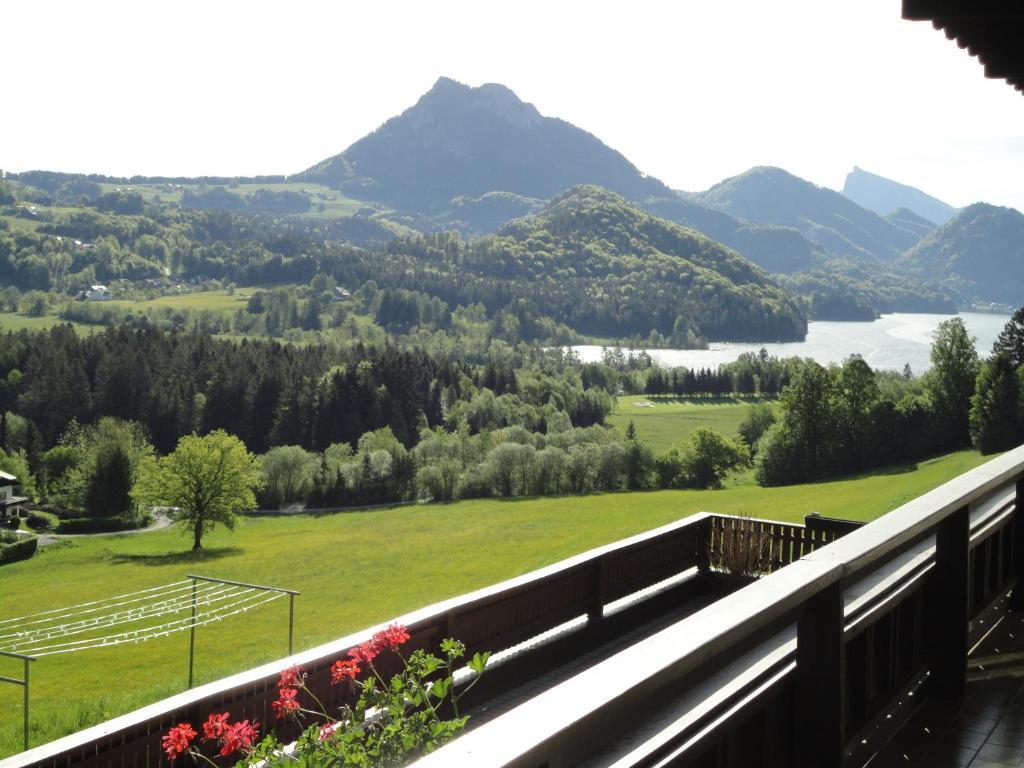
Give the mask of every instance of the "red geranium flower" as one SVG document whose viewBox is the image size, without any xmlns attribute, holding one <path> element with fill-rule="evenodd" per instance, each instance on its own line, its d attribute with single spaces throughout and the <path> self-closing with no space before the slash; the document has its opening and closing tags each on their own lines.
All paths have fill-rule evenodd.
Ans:
<svg viewBox="0 0 1024 768">
<path fill-rule="evenodd" d="M 301 665 L 295 665 L 282 671 L 278 683 L 279 689 L 288 688 L 296 688 L 301 686 L 304 682 L 306 674 Z"/>
<path fill-rule="evenodd" d="M 375 634 L 372 641 L 377 649 L 387 649 L 394 650 L 411 638 L 403 625 L 397 624 L 392 624 Z"/>
<path fill-rule="evenodd" d="M 357 663 L 372 664 L 373 659 L 378 655 L 380 650 L 374 641 L 372 640 L 363 643 L 356 647 L 349 650 L 347 655 Z"/>
<path fill-rule="evenodd" d="M 347 679 L 354 680 L 361 670 L 357 662 L 353 660 L 337 660 L 331 668 L 332 684 L 338 684 Z"/>
<path fill-rule="evenodd" d="M 328 738 L 340 727 L 341 723 L 339 722 L 333 722 L 321 726 L 319 737 L 320 742 L 324 741 Z"/>
<path fill-rule="evenodd" d="M 251 725 L 248 719 L 230 726 L 225 733 L 221 744 L 220 755 L 227 756 L 240 749 L 248 750 L 258 738 L 258 722 L 254 721 Z"/>
<path fill-rule="evenodd" d="M 281 719 L 296 712 L 300 709 L 300 705 L 296 698 L 298 691 L 293 688 L 281 688 L 279 691 L 279 697 L 276 701 L 272 702 L 272 708 L 274 709 L 276 718 Z"/>
<path fill-rule="evenodd" d="M 220 714 L 211 713 L 202 727 L 204 736 L 203 740 L 217 740 L 223 736 L 230 726 L 228 722 L 229 715 L 228 711 Z"/>
<path fill-rule="evenodd" d="M 163 738 L 162 744 L 168 758 L 173 761 L 178 755 L 188 751 L 190 743 L 198 735 L 189 723 L 180 723 L 179 725 L 171 728 Z"/>
</svg>

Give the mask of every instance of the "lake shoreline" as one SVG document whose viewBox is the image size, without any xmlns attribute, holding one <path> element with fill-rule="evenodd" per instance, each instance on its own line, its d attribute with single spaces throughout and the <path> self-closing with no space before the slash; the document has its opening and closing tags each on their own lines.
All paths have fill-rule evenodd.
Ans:
<svg viewBox="0 0 1024 768">
<path fill-rule="evenodd" d="M 902 371 L 909 364 L 913 373 L 921 373 L 930 367 L 929 353 L 932 336 L 939 322 L 960 316 L 975 340 L 979 355 L 985 357 L 1011 315 L 988 312 L 960 312 L 955 315 L 923 313 L 889 313 L 870 321 L 811 321 L 808 325 L 808 333 L 803 342 L 712 342 L 702 349 L 688 349 L 653 347 L 644 345 L 635 348 L 579 344 L 568 347 L 578 353 L 582 362 L 599 362 L 605 349 L 621 349 L 625 354 L 645 352 L 664 367 L 715 368 L 722 364 L 735 361 L 739 355 L 748 352 L 757 353 L 762 347 L 771 355 L 779 357 L 809 357 L 822 364 L 840 363 L 851 355 L 858 354 L 874 369 Z"/>
</svg>

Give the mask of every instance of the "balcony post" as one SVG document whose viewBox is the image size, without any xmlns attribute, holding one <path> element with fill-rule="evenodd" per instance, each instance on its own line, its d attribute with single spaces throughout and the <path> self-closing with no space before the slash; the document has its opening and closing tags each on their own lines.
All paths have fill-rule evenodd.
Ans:
<svg viewBox="0 0 1024 768">
<path fill-rule="evenodd" d="M 963 697 L 966 686 L 968 643 L 969 553 L 970 525 L 968 507 L 961 507 L 938 525 L 936 532 L 935 578 L 931 595 L 931 638 L 935 645 L 936 661 L 932 678 L 932 692 L 941 698 L 958 699 Z"/>
<path fill-rule="evenodd" d="M 822 768 L 841 768 L 845 741 L 845 665 L 843 641 L 844 619 L 842 585 L 838 581 L 806 600 L 797 622 L 797 658 L 795 698 L 796 714 L 794 741 L 796 752 L 795 765 Z"/>
<path fill-rule="evenodd" d="M 1013 561 L 1013 576 L 1017 579 L 1011 597 L 1010 606 L 1011 610 L 1018 612 L 1024 611 L 1024 478 L 1020 478 L 1016 483 L 1015 507 L 1013 529 L 1012 553 Z"/>
</svg>

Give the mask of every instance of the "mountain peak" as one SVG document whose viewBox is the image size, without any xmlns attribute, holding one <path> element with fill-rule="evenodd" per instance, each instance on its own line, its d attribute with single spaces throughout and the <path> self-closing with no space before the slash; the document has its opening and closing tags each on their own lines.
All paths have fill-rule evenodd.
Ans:
<svg viewBox="0 0 1024 768">
<path fill-rule="evenodd" d="M 662 183 L 643 174 L 624 157 L 591 134 L 564 121 L 545 116 L 506 86 L 492 82 L 473 87 L 443 76 L 416 103 L 334 157 L 317 164 L 295 178 L 329 184 L 358 199 L 371 200 L 401 210 L 434 216 L 452 211 L 454 198 L 478 199 L 493 191 L 534 199 L 546 199 L 573 185 L 598 184 L 634 200 L 672 195 Z"/>
<path fill-rule="evenodd" d="M 905 208 L 930 221 L 941 224 L 955 216 L 957 212 L 955 208 L 940 200 L 931 196 L 916 188 L 903 184 L 854 166 L 853 170 L 847 175 L 842 192 L 847 197 L 863 207 L 881 215 L 885 215 L 900 208 Z"/>
</svg>

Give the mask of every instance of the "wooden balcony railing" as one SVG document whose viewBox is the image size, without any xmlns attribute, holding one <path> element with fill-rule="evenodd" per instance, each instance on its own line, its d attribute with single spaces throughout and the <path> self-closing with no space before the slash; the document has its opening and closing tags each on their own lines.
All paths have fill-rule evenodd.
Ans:
<svg viewBox="0 0 1024 768">
<path fill-rule="evenodd" d="M 855 735 L 866 733 L 899 692 L 931 671 L 932 688 L 954 693 L 964 670 L 960 625 L 1012 582 L 1018 572 L 1015 517 L 1015 485 L 1024 468 L 1022 448 L 959 478 L 836 542 L 856 525 L 810 518 L 806 527 L 702 513 L 510 580 L 394 618 L 409 627 L 412 647 L 434 647 L 443 636 L 459 637 L 473 651 L 499 652 L 577 619 L 600 626 L 611 603 L 704 567 L 717 539 L 736 526 L 769 534 L 775 572 L 659 634 L 643 646 L 627 650 L 474 731 L 418 764 L 425 768 L 472 766 L 566 766 L 615 755 L 615 766 L 722 765 L 834 765 L 854 754 Z M 297 662 L 308 670 L 310 687 L 328 706 L 341 705 L 340 689 L 329 686 L 329 665 L 380 628 L 373 628 L 203 686 L 1 761 L 0 768 L 168 766 L 159 745 L 163 732 L 178 721 L 200 722 L 214 710 L 271 724 L 278 671 Z M 815 762 L 802 763 L 794 757 L 813 747 Z"/>
<path fill-rule="evenodd" d="M 637 536 L 604 546 L 519 577 L 394 618 L 408 627 L 410 651 L 422 647 L 435 649 L 442 638 L 455 636 L 465 643 L 470 654 L 477 651 L 502 651 L 582 616 L 600 623 L 604 606 L 695 568 L 704 562 L 710 515 L 701 513 Z M 160 747 L 161 736 L 178 721 L 201 722 L 209 712 L 230 711 L 233 718 L 258 719 L 262 724 L 276 726 L 270 704 L 277 696 L 276 682 L 280 671 L 291 664 L 302 664 L 309 674 L 307 684 L 328 707 L 344 704 L 340 687 L 329 686 L 331 663 L 371 636 L 378 626 L 263 666 L 191 690 L 0 762 L 0 768 L 58 767 L 133 768 L 169 765 Z"/>
<path fill-rule="evenodd" d="M 968 643 L 991 627 L 990 608 L 1007 597 L 1024 570 L 1024 525 L 1016 521 L 1024 490 L 1024 445 L 965 474 L 801 558 L 541 694 L 414 764 L 416 768 L 680 768 L 685 765 L 729 768 L 864 766 L 908 704 L 924 695 L 958 698 L 965 689 Z M 796 546 L 795 534 L 783 531 L 776 540 Z M 709 522 L 712 530 L 736 523 Z"/>
</svg>

